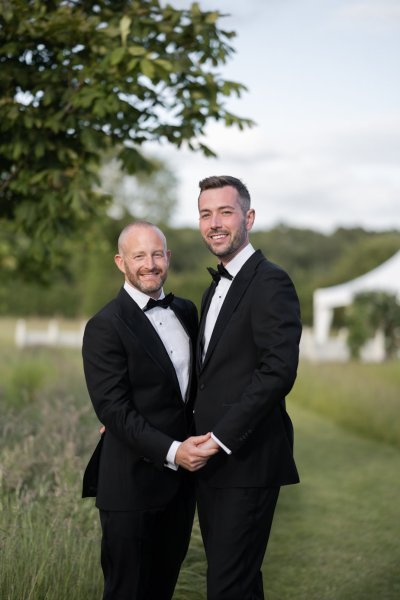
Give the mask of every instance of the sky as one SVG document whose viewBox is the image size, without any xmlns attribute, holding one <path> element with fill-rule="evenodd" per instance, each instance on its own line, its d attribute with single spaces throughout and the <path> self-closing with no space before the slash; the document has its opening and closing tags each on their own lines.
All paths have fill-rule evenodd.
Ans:
<svg viewBox="0 0 400 600">
<path fill-rule="evenodd" d="M 280 224 L 332 233 L 337 227 L 361 226 L 369 230 L 400 229 L 400 0 L 198 0 L 202 10 L 218 10 L 229 15 L 220 21 L 220 27 L 238 33 L 232 42 L 236 52 L 228 63 L 219 69 L 224 78 L 244 83 L 248 89 L 240 99 L 229 100 L 228 107 L 233 113 L 256 120 L 256 126 L 244 131 L 215 124 L 207 125 L 205 141 L 218 155 L 217 159 L 204 158 L 198 153 L 158 147 L 151 150 L 169 164 L 178 179 L 178 206 L 173 221 L 174 226 L 198 226 L 197 201 L 199 180 L 210 175 L 228 174 L 239 178 L 248 186 L 256 214 L 256 229 L 269 229 Z M 187 8 L 192 3 L 188 0 L 168 0 L 175 8 Z"/>
</svg>

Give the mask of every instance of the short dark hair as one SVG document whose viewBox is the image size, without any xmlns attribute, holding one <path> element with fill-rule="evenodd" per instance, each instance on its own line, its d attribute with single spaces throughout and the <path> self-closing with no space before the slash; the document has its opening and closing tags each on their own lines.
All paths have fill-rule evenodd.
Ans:
<svg viewBox="0 0 400 600">
<path fill-rule="evenodd" d="M 245 184 L 237 178 L 231 176 L 224 175 L 220 176 L 212 176 L 205 178 L 199 182 L 200 194 L 204 191 L 210 189 L 215 189 L 230 186 L 236 189 L 238 193 L 238 198 L 241 209 L 244 214 L 249 210 L 251 201 L 250 194 Z"/>
</svg>

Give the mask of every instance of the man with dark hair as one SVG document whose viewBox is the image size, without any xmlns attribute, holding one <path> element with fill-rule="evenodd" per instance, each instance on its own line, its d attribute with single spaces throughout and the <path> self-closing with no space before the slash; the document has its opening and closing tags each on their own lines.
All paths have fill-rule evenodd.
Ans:
<svg viewBox="0 0 400 600">
<path fill-rule="evenodd" d="M 198 203 L 201 234 L 210 251 L 220 260 L 218 270 L 210 269 L 213 281 L 203 296 L 198 344 L 198 378 L 195 405 L 195 427 L 198 434 L 211 432 L 211 438 L 201 446 L 217 452 L 198 473 L 198 514 L 208 564 L 207 579 L 207 600 L 260 600 L 264 598 L 261 568 L 266 549 L 280 486 L 297 483 L 299 479 L 293 456 L 293 428 L 285 407 L 285 397 L 291 389 L 296 377 L 301 329 L 299 303 L 293 284 L 284 270 L 269 261 L 248 242 L 256 214 L 250 206 L 250 195 L 245 185 L 233 176 L 208 177 L 201 181 Z"/>
<path fill-rule="evenodd" d="M 87 322 L 83 343 L 83 359 L 87 386 L 94 409 L 105 430 L 85 472 L 82 496 L 96 496 L 96 505 L 99 509 L 102 532 L 101 561 L 104 577 L 104 600 L 171 600 L 181 565 L 188 548 L 194 513 L 194 491 L 189 471 L 197 471 L 216 450 L 198 447 L 200 443 L 209 440 L 209 436 L 189 437 L 192 420 L 194 344 L 197 332 L 197 311 L 192 302 L 171 295 L 164 296 L 163 285 L 166 280 L 170 256 L 163 233 L 149 222 L 136 222 L 127 226 L 120 234 L 115 262 L 126 278 L 119 295 Z"/>
</svg>

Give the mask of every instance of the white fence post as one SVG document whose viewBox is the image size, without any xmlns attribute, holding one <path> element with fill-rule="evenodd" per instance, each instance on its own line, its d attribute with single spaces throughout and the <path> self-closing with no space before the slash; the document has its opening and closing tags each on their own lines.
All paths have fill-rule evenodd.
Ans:
<svg viewBox="0 0 400 600">
<path fill-rule="evenodd" d="M 29 346 L 48 346 L 79 347 L 82 345 L 83 335 L 86 322 L 80 322 L 78 330 L 70 330 L 60 331 L 59 322 L 55 319 L 50 320 L 46 329 L 38 330 L 36 329 L 28 330 L 26 319 L 18 319 L 16 324 L 15 335 L 15 342 L 17 347 L 22 348 Z"/>
</svg>

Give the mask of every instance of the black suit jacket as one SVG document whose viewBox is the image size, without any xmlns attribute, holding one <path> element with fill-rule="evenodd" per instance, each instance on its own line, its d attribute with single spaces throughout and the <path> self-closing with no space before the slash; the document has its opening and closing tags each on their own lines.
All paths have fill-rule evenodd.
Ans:
<svg viewBox="0 0 400 600">
<path fill-rule="evenodd" d="M 197 475 L 217 487 L 254 487 L 277 486 L 299 482 L 299 478 L 293 457 L 293 427 L 285 407 L 285 397 L 291 389 L 296 377 L 301 326 L 298 298 L 290 278 L 282 269 L 265 259 L 261 252 L 257 251 L 247 261 L 233 280 L 217 320 L 203 364 L 200 348 L 208 306 L 216 286 L 212 284 L 203 297 L 198 350 L 198 385 L 195 404 L 195 425 L 197 435 L 211 430 L 232 452 L 231 456 L 220 450 Z"/>
<path fill-rule="evenodd" d="M 188 437 L 192 421 L 193 397 L 193 378 L 189 383 L 186 403 L 182 398 L 175 370 L 162 342 L 156 331 L 144 313 L 122 287 L 118 296 L 95 315 L 86 325 L 83 342 L 83 359 L 85 376 L 90 397 L 97 416 L 106 429 L 86 469 L 83 484 L 83 496 L 96 496 L 96 505 L 103 510 L 122 510 L 143 509 L 161 506 L 168 502 L 176 492 L 183 477 L 188 477 L 182 470 L 174 471 L 164 466 L 165 459 L 171 443 L 175 440 L 182 441 Z M 193 350 L 197 331 L 197 310 L 192 302 L 179 298 L 174 298 L 171 307 L 189 335 Z"/>
</svg>

